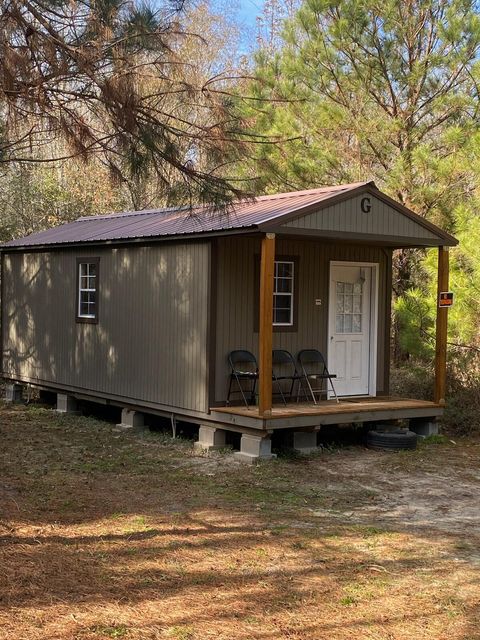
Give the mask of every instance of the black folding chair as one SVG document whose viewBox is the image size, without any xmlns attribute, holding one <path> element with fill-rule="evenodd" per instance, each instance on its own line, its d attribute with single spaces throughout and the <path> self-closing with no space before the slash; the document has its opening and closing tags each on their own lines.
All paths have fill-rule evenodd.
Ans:
<svg viewBox="0 0 480 640">
<path fill-rule="evenodd" d="M 256 358 L 252 353 L 246 350 L 234 350 L 228 354 L 228 361 L 231 368 L 227 400 L 226 404 L 229 404 L 232 391 L 233 382 L 236 381 L 238 388 L 247 407 L 250 406 L 241 383 L 242 380 L 251 382 L 250 389 L 245 391 L 250 394 L 250 404 L 255 404 L 256 394 L 256 386 L 258 378 L 258 367 Z"/>
<path fill-rule="evenodd" d="M 314 403 L 318 404 L 314 394 L 318 393 L 319 399 L 323 393 L 328 397 L 328 382 L 329 382 L 337 403 L 339 402 L 333 382 L 333 378 L 337 378 L 335 374 L 330 374 L 327 367 L 325 360 L 321 352 L 315 349 L 304 349 L 298 353 L 297 358 L 300 365 L 302 376 L 305 381 Z M 313 387 L 312 382 L 314 383 L 319 380 L 321 381 L 321 387 Z M 323 380 L 327 381 L 326 389 L 323 388 Z"/>
<path fill-rule="evenodd" d="M 275 381 L 279 389 L 285 404 L 286 404 L 285 395 L 282 390 L 281 385 L 281 381 L 290 381 L 291 383 L 289 391 L 287 392 L 290 400 L 292 399 L 295 383 L 297 380 L 303 392 L 302 378 L 303 380 L 303 374 L 299 373 L 296 366 L 295 361 L 291 353 L 286 350 L 277 349 L 272 351 L 272 371 L 273 381 Z M 298 391 L 297 393 L 297 401 L 298 399 Z"/>
</svg>

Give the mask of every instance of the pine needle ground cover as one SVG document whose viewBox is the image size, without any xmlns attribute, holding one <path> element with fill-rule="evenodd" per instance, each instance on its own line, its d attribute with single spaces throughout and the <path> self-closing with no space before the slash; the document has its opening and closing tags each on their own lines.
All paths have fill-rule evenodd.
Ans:
<svg viewBox="0 0 480 640">
<path fill-rule="evenodd" d="M 480 513 L 478 509 L 480 442 L 472 439 L 427 442 L 416 451 L 393 454 L 368 451 L 362 448 L 333 449 L 306 459 L 281 459 L 251 468 L 240 465 L 227 452 L 208 457 L 194 457 L 190 442 L 170 439 L 159 433 L 124 433 L 107 423 L 89 418 L 59 416 L 42 408 L 0 407 L 1 458 L 0 463 L 0 639 L 101 640 L 105 638 L 201 640 L 293 639 L 454 640 L 480 638 Z"/>
</svg>

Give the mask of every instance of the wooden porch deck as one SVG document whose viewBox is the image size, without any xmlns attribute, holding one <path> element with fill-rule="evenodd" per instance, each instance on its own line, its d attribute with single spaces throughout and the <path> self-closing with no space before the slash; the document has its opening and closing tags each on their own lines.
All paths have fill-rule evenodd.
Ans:
<svg viewBox="0 0 480 640">
<path fill-rule="evenodd" d="M 405 398 L 383 397 L 361 398 L 341 398 L 339 404 L 333 400 L 323 401 L 316 405 L 304 403 L 274 404 L 270 414 L 260 415 L 258 406 L 232 406 L 211 408 L 211 417 L 216 421 L 251 428 L 271 429 L 319 426 L 329 424 L 342 424 L 354 422 L 364 422 L 399 419 L 412 419 L 416 418 L 435 419 L 443 415 L 443 406 L 429 401 Z"/>
</svg>

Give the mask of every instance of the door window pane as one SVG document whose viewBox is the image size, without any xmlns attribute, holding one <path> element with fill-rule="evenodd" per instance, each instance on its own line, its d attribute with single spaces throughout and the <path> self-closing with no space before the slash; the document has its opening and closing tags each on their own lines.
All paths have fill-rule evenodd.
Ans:
<svg viewBox="0 0 480 640">
<path fill-rule="evenodd" d="M 336 318 L 336 333 L 344 333 L 344 316 L 342 315 L 337 315 Z"/>
<path fill-rule="evenodd" d="M 336 333 L 362 333 L 363 296 L 363 283 L 350 283 L 336 282 L 336 318 L 335 322 L 336 328 Z"/>
</svg>

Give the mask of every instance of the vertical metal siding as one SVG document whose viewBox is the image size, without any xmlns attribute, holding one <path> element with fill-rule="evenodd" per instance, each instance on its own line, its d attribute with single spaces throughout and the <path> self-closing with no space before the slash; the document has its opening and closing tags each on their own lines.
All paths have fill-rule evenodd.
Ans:
<svg viewBox="0 0 480 640">
<path fill-rule="evenodd" d="M 5 258 L 3 347 L 3 372 L 12 377 L 16 376 L 129 398 L 199 411 L 207 410 L 207 334 L 210 243 L 189 243 L 185 244 L 165 244 L 148 247 L 69 250 L 46 253 L 6 254 Z M 100 256 L 99 324 L 80 324 L 75 321 L 76 293 L 76 257 Z"/>
<path fill-rule="evenodd" d="M 365 234 L 379 236 L 383 236 L 387 239 L 394 241 L 399 237 L 423 240 L 431 240 L 437 238 L 435 234 L 405 215 L 401 215 L 393 208 L 381 200 L 370 195 L 372 210 L 368 213 L 361 212 L 361 201 L 364 195 L 360 195 L 325 208 L 311 214 L 299 217 L 285 224 L 285 228 L 307 229 L 312 230 Z"/>
<path fill-rule="evenodd" d="M 296 301 L 298 308 L 298 320 L 296 331 L 275 331 L 273 338 L 274 348 L 284 348 L 295 354 L 302 348 L 315 347 L 327 354 L 329 268 L 330 261 L 338 260 L 379 263 L 378 322 L 377 393 L 388 392 L 389 344 L 386 338 L 390 331 L 389 300 L 391 289 L 388 279 L 391 251 L 380 248 L 351 245 L 325 244 L 307 240 L 277 239 L 276 255 L 299 256 Z M 258 308 L 255 299 L 255 257 L 260 251 L 260 241 L 255 238 L 224 238 L 218 241 L 216 372 L 215 402 L 225 401 L 228 382 L 227 356 L 229 351 L 239 348 L 246 348 L 258 356 L 258 334 L 255 330 L 254 309 Z M 323 301 L 321 306 L 316 306 L 314 301 L 319 298 Z"/>
</svg>

